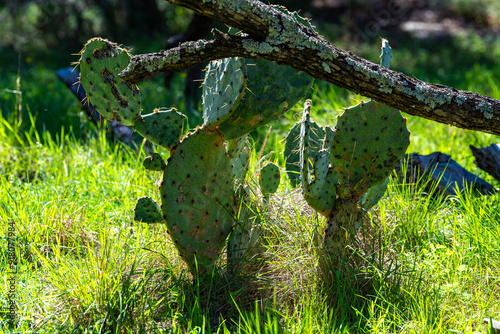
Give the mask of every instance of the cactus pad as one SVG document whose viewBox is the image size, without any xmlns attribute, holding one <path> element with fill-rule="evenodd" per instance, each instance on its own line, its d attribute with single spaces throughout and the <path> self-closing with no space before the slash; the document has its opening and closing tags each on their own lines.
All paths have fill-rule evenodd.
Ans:
<svg viewBox="0 0 500 334">
<path fill-rule="evenodd" d="M 300 159 L 299 155 L 300 149 L 299 145 L 300 139 L 300 122 L 297 122 L 290 130 L 287 135 L 285 143 L 284 155 L 286 162 L 285 166 L 287 175 L 293 187 L 296 187 L 300 181 Z M 309 138 L 309 160 L 313 161 L 318 153 L 321 149 L 323 144 L 323 139 L 325 136 L 325 132 L 322 127 L 313 121 L 310 121 L 309 125 L 310 129 Z"/>
<path fill-rule="evenodd" d="M 249 132 L 278 118 L 295 105 L 305 94 L 312 84 L 313 78 L 288 66 L 280 65 L 273 62 L 262 59 L 253 60 L 245 59 L 247 79 L 247 89 L 239 105 L 234 111 L 229 118 L 220 124 L 220 130 L 226 139 L 233 139 Z"/>
<path fill-rule="evenodd" d="M 178 112 L 174 109 L 170 109 L 164 110 L 156 109 L 153 113 L 147 115 L 139 116 L 134 122 L 134 127 L 137 132 L 153 143 L 169 149 L 178 142 L 183 133 L 184 123 L 188 117 Z"/>
<path fill-rule="evenodd" d="M 343 197 L 359 196 L 365 192 L 373 185 L 381 182 L 386 179 L 389 174 L 397 164 L 409 145 L 409 132 L 406 127 L 406 119 L 395 109 L 372 100 L 368 102 L 362 102 L 353 107 L 346 109 L 344 113 L 338 117 L 335 137 L 330 152 L 330 162 L 336 172 L 341 190 L 338 194 Z"/>
<path fill-rule="evenodd" d="M 157 153 L 153 153 L 152 155 L 145 158 L 143 162 L 143 166 L 148 170 L 155 171 L 162 171 L 166 168 L 166 164 L 162 157 Z"/>
<path fill-rule="evenodd" d="M 319 194 L 325 183 L 327 179 L 327 176 L 330 170 L 329 167 L 329 150 L 320 150 L 316 156 L 313 165 L 313 174 L 314 178 L 309 187 L 308 191 L 311 195 L 315 195 Z"/>
<path fill-rule="evenodd" d="M 234 174 L 237 187 L 243 184 L 247 173 L 249 168 L 250 159 L 249 150 L 249 143 L 246 135 L 235 139 L 228 142 L 228 153 L 231 158 L 232 168 Z"/>
<path fill-rule="evenodd" d="M 278 166 L 272 163 L 268 163 L 260 169 L 260 177 L 259 181 L 262 191 L 264 195 L 275 193 L 279 186 L 280 182 L 280 171 Z"/>
<path fill-rule="evenodd" d="M 337 177 L 335 173 L 332 168 L 330 168 L 327 175 L 325 180 L 322 183 L 320 179 L 313 180 L 304 193 L 304 198 L 308 204 L 320 214 L 326 217 L 328 217 L 333 209 L 334 209 L 337 201 Z M 317 187 L 314 183 L 319 182 L 321 183 L 321 188 Z M 319 188 L 319 190 L 315 190 L 315 188 Z"/>
<path fill-rule="evenodd" d="M 84 88 L 87 93 L 87 97 L 94 106 L 106 119 L 118 121 L 124 125 L 132 126 L 134 121 L 141 113 L 141 106 L 139 89 L 136 85 L 132 85 L 122 81 L 118 74 L 127 67 L 131 58 L 127 51 L 116 44 L 101 38 L 93 38 L 87 42 L 81 53 L 80 63 L 80 80 Z"/>
<path fill-rule="evenodd" d="M 185 137 L 180 144 L 173 148 L 160 185 L 160 191 L 162 202 L 163 217 L 166 221 L 168 230 L 178 250 L 193 272 L 195 269 L 195 258 L 199 268 L 205 268 L 214 264 L 227 237 L 232 229 L 235 200 L 234 193 L 234 175 L 232 171 L 231 160 L 227 154 L 224 139 L 219 132 L 210 130 L 206 125 Z"/>
<path fill-rule="evenodd" d="M 210 62 L 206 70 L 205 78 L 203 84 L 203 113 L 204 123 L 208 125 L 220 123 L 229 117 L 232 111 L 237 107 L 243 96 L 246 83 L 246 77 L 244 69 L 244 63 L 242 58 L 226 58 L 221 60 L 215 60 Z"/>
<path fill-rule="evenodd" d="M 381 60 L 380 64 L 385 67 L 388 68 L 390 67 L 390 62 L 392 57 L 391 52 L 391 48 L 387 39 L 382 39 L 381 55 L 380 56 Z"/>
<path fill-rule="evenodd" d="M 314 159 L 313 175 L 310 175 L 310 165 L 309 160 L 311 143 L 310 138 L 313 134 L 311 130 L 311 125 L 314 124 L 310 119 L 311 101 L 307 100 L 304 107 L 302 120 L 300 124 L 299 156 L 301 161 L 300 170 L 301 181 L 304 197 L 308 204 L 322 215 L 327 216 L 335 206 L 336 198 L 336 188 L 337 180 L 335 174 L 331 168 L 329 168 L 328 151 L 324 150 L 318 151 Z"/>
<path fill-rule="evenodd" d="M 366 211 L 370 210 L 373 206 L 377 204 L 383 196 L 387 188 L 389 182 L 389 178 L 386 178 L 384 181 L 373 186 L 365 193 L 361 196 L 358 203 Z"/>
<path fill-rule="evenodd" d="M 149 223 L 162 223 L 163 220 L 161 212 L 160 207 L 151 197 L 140 197 L 134 209 L 135 214 L 133 219 L 140 222 Z"/>
</svg>

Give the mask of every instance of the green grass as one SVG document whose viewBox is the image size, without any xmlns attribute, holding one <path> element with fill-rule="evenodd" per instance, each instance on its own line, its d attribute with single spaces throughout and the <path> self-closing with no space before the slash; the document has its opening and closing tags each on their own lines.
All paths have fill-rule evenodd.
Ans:
<svg viewBox="0 0 500 334">
<path fill-rule="evenodd" d="M 318 264 L 319 248 L 324 222 L 285 180 L 267 205 L 260 196 L 254 176 L 267 127 L 255 135 L 249 184 L 252 188 L 261 235 L 259 244 L 246 264 L 244 274 L 236 278 L 223 277 L 203 286 L 193 284 L 163 225 L 149 225 L 133 222 L 132 209 L 138 197 L 148 195 L 158 198 L 159 174 L 142 168 L 141 163 L 146 154 L 109 142 L 104 133 L 81 121 L 78 104 L 52 74 L 52 68 L 44 69 L 35 62 L 22 65 L 20 89 L 23 93 L 22 118 L 20 122 L 15 96 L 17 72 L 12 64 L 0 86 L 2 117 L 0 121 L 0 270 L 3 274 L 0 286 L 0 328 L 7 332 L 6 315 L 8 284 L 7 230 L 9 222 L 14 222 L 17 266 L 16 297 L 20 331 L 79 333 L 362 333 L 411 333 L 486 332 L 481 320 L 485 317 L 500 318 L 500 254 L 499 195 L 479 197 L 467 192 L 452 198 L 427 197 L 423 187 L 392 180 L 382 201 L 371 211 L 341 272 L 336 272 L 332 281 L 322 282 Z M 500 48 L 496 42 L 464 38 L 451 41 L 444 52 L 450 59 L 458 50 L 469 51 L 470 64 L 458 57 L 456 67 L 448 62 L 438 63 L 437 46 L 426 48 L 419 42 L 406 41 L 392 51 L 412 61 L 393 60 L 395 68 L 423 79 L 480 92 L 499 99 L 498 69 L 491 65 Z M 412 135 L 409 152 L 429 153 L 439 151 L 449 154 L 466 168 L 497 186 L 497 182 L 476 167 L 467 145 L 486 146 L 498 140 L 494 136 L 459 129 L 408 116 L 408 125 Z M 345 107 L 356 104 L 362 97 L 318 81 L 308 97 L 313 99 L 313 117 L 322 125 L 334 123 L 335 115 Z M 262 155 L 284 167 L 282 137 L 301 111 L 299 106 L 273 125 Z M 156 105 L 182 105 L 181 80 L 167 93 L 158 80 L 141 87 L 151 108 Z M 359 49 L 365 57 L 377 61 L 379 44 Z M 51 108 L 58 116 L 52 121 Z M 493 48 L 485 53 L 484 46 Z"/>
</svg>

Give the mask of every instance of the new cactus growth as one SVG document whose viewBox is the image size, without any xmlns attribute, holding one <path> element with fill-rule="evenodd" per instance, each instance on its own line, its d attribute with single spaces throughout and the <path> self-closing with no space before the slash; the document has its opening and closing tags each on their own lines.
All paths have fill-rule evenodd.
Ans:
<svg viewBox="0 0 500 334">
<path fill-rule="evenodd" d="M 150 197 L 141 197 L 136 204 L 134 211 L 134 219 L 137 221 L 141 221 L 147 223 L 159 223 L 163 222 L 161 210 L 159 205 Z"/>
<path fill-rule="evenodd" d="M 380 59 L 381 57 L 381 62 L 380 64 L 385 67 L 388 68 L 390 67 L 390 63 L 392 56 L 391 52 L 391 48 L 387 39 L 382 38 L 382 43 L 381 52 Z"/>
</svg>

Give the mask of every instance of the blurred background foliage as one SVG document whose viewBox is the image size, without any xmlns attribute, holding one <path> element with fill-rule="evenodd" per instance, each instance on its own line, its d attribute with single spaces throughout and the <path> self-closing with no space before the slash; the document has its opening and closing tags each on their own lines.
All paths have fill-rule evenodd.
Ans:
<svg viewBox="0 0 500 334">
<path fill-rule="evenodd" d="M 35 116 L 37 129 L 57 133 L 64 126 L 78 136 L 84 135 L 93 128 L 86 120 L 86 116 L 81 110 L 79 103 L 56 77 L 54 73 L 57 69 L 67 67 L 79 59 L 78 53 L 89 38 L 99 36 L 121 43 L 135 54 L 157 51 L 168 46 L 169 39 L 186 31 L 193 17 L 193 12 L 160 0 L 8 0 L 0 5 L 0 108 L 3 116 L 14 115 L 19 119 L 31 112 Z M 337 45 L 374 62 L 378 62 L 380 37 L 389 38 L 393 51 L 392 68 L 423 80 L 439 83 L 498 97 L 497 81 L 500 76 L 500 70 L 496 60 L 500 57 L 500 2 L 496 0 L 283 0 L 275 1 L 310 18 L 320 34 Z M 186 72 L 174 75 L 168 85 L 163 78 L 156 78 L 141 85 L 145 111 L 158 106 L 174 106 L 191 116 L 191 126 L 199 120 L 199 101 L 186 102 L 184 84 L 186 78 L 201 80 L 201 72 L 194 78 Z M 329 91 L 341 101 L 349 103 L 351 93 L 323 82 L 316 82 L 316 96 L 318 91 Z M 211 27 L 226 29 L 223 25 L 212 23 Z M 201 91 L 193 91 L 190 96 L 199 96 Z M 210 29 L 206 29 L 206 38 L 210 38 Z M 195 80 L 196 90 L 201 84 Z"/>
</svg>

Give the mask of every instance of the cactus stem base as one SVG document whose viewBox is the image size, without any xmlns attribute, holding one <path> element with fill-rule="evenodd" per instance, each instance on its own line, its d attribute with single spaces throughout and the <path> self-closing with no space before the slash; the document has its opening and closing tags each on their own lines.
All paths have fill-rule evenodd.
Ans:
<svg viewBox="0 0 500 334">
<path fill-rule="evenodd" d="M 349 199 L 336 204 L 336 209 L 332 210 L 327 221 L 327 226 L 325 231 L 323 244 L 325 252 L 325 256 L 329 257 L 332 267 L 337 267 L 345 251 L 346 246 L 353 243 L 353 241 L 358 229 L 359 223 L 363 218 L 364 212 L 358 205 L 358 199 Z"/>
</svg>

